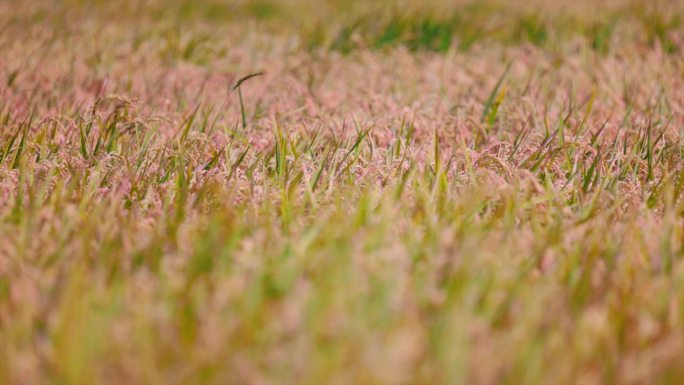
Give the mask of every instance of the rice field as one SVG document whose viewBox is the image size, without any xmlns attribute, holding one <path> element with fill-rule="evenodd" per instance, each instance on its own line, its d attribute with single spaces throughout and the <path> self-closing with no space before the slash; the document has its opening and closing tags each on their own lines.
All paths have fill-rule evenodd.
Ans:
<svg viewBox="0 0 684 385">
<path fill-rule="evenodd" d="M 0 6 L 0 384 L 675 384 L 684 374 L 684 3 L 643 1 L 470 3 L 383 1 L 59 1 L 1 1 Z"/>
</svg>

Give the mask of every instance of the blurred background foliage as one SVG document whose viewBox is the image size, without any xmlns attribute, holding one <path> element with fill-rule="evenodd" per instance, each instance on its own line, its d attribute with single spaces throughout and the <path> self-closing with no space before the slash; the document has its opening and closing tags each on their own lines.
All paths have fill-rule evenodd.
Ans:
<svg viewBox="0 0 684 385">
<path fill-rule="evenodd" d="M 158 25 L 168 25 L 192 27 L 197 23 L 211 25 L 217 28 L 229 25 L 244 28 L 248 25 L 295 39 L 298 48 L 330 50 L 348 53 L 361 49 L 380 49 L 403 46 L 412 51 L 429 51 L 444 52 L 450 49 L 467 50 L 478 44 L 495 44 L 514 45 L 528 43 L 541 48 L 552 49 L 583 38 L 594 50 L 606 54 L 610 49 L 612 40 L 617 38 L 630 39 L 651 46 L 658 44 L 668 53 L 678 53 L 682 38 L 681 32 L 683 8 L 681 2 L 621 1 L 574 2 L 550 1 L 512 2 L 360 1 L 264 1 L 197 1 L 187 0 L 165 1 L 95 1 L 73 0 L 57 4 L 53 2 L 20 4 L 34 10 L 29 17 L 59 20 L 65 23 L 72 23 L 80 17 L 100 17 L 102 22 L 119 22 L 150 18 Z M 21 23 L 20 16 L 15 16 L 14 22 Z"/>
</svg>

